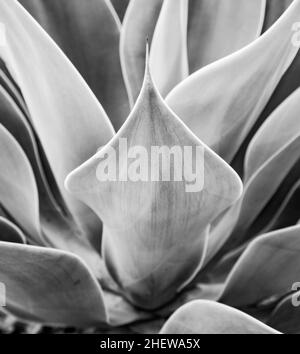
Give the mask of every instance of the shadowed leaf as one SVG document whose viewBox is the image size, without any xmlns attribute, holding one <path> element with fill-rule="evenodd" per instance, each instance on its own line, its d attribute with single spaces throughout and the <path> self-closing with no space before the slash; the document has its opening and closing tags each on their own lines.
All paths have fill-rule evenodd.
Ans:
<svg viewBox="0 0 300 354">
<path fill-rule="evenodd" d="M 125 13 L 127 9 L 128 3 L 129 5 L 130 0 L 110 0 L 112 3 L 121 21 L 123 20 Z"/>
<path fill-rule="evenodd" d="M 39 205 L 41 212 L 45 212 L 49 209 L 55 209 L 61 213 L 60 207 L 57 203 L 52 193 L 45 175 L 39 153 L 39 149 L 33 131 L 23 112 L 5 90 L 0 85 L 0 122 L 14 137 L 21 146 L 29 161 L 33 171 L 37 185 L 39 196 L 40 205 Z"/>
<path fill-rule="evenodd" d="M 37 188 L 31 167 L 27 158 L 20 146 L 11 134 L 0 124 L 0 162 L 1 166 L 0 173 L 0 201 L 4 209 L 28 235 L 33 240 L 39 244 L 43 243 L 43 239 L 41 235 L 39 220 L 39 204 Z"/>
<path fill-rule="evenodd" d="M 15 225 L 7 219 L 1 216 L 0 217 L 0 240 L 3 241 L 17 243 L 26 243 L 26 238 L 22 231 Z"/>
<path fill-rule="evenodd" d="M 244 179 L 246 183 L 252 175 L 269 159 L 290 141 L 300 134 L 300 123 L 299 119 L 300 99 L 300 89 L 298 89 L 283 102 L 264 123 L 255 135 L 249 144 L 245 158 L 245 172 Z"/>
<path fill-rule="evenodd" d="M 267 323 L 274 328 L 286 334 L 300 334 L 300 313 L 299 302 L 300 292 L 295 293 L 291 294 L 284 298 L 276 307 L 270 317 Z"/>
</svg>

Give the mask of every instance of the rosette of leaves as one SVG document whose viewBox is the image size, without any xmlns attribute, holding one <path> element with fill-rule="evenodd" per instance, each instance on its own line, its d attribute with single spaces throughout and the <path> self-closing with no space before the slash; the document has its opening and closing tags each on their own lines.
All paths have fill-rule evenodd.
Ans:
<svg viewBox="0 0 300 354">
<path fill-rule="evenodd" d="M 252 0 L 133 0 L 129 1 L 81 0 L 1 0 L 0 5 L 1 40 L 0 52 L 0 279 L 6 290 L 5 325 L 10 326 L 16 318 L 36 330 L 32 324 L 55 327 L 96 328 L 100 331 L 183 333 L 299 333 L 298 309 L 292 300 L 299 293 L 293 284 L 300 279 L 299 151 L 300 69 L 299 44 L 300 1 Z M 204 151 L 201 162 L 204 168 L 204 186 L 200 192 L 186 193 L 184 181 L 98 181 L 97 170 L 110 150 L 114 149 L 120 167 L 125 165 L 124 151 L 118 149 L 119 138 L 127 139 L 129 146 L 142 145 L 149 153 L 152 146 L 183 146 L 201 147 Z M 147 37 L 151 52 L 145 51 Z"/>
</svg>

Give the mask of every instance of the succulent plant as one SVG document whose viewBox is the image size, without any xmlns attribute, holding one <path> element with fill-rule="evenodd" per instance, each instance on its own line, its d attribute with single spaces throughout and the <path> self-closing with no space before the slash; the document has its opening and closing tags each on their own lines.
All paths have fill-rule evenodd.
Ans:
<svg viewBox="0 0 300 354">
<path fill-rule="evenodd" d="M 26 323 L 30 331 L 40 331 L 40 325 L 56 328 L 75 327 L 77 331 L 95 327 L 100 332 L 115 331 L 154 333 L 299 333 L 298 307 L 294 301 L 300 293 L 295 283 L 300 279 L 300 214 L 299 210 L 300 108 L 300 1 L 254 0 L 132 0 L 128 1 L 90 0 L 1 0 L 0 6 L 0 282 L 5 286 L 6 304 L 2 312 L 4 330 L 18 321 Z M 190 148 L 201 152 L 186 162 L 188 173 L 177 180 L 166 179 L 148 180 L 142 172 L 140 158 L 144 152 L 151 154 L 153 146 Z M 201 163 L 203 183 L 200 189 L 189 193 L 186 189 L 197 163 Z M 127 141 L 126 149 L 141 147 L 138 154 L 130 157 L 136 180 L 123 178 L 128 171 L 127 152 L 119 141 Z M 173 161 L 173 173 L 180 177 L 182 172 Z M 158 163 L 158 178 L 165 173 L 162 164 Z M 161 149 L 161 159 L 167 158 L 167 151 Z M 116 164 L 116 172 L 110 171 L 111 162 Z M 99 180 L 99 171 L 108 178 Z"/>
</svg>

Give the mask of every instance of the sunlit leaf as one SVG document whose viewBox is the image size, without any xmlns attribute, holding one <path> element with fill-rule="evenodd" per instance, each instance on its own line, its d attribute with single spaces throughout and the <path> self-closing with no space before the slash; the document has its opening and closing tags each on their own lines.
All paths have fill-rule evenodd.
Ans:
<svg viewBox="0 0 300 354">
<path fill-rule="evenodd" d="M 28 107 L 33 124 L 54 174 L 56 180 L 62 194 L 69 208 L 82 228 L 92 233 L 100 232 L 101 224 L 97 217 L 81 203 L 78 202 L 66 192 L 63 185 L 66 175 L 95 152 L 99 146 L 107 142 L 113 136 L 113 130 L 105 113 L 85 83 L 71 64 L 49 37 L 15 0 L 0 2 L 0 20 L 6 28 L 6 37 L 7 45 L 0 47 L 0 56 L 5 62 L 21 89 Z"/>
<path fill-rule="evenodd" d="M 295 0 L 293 4 L 269 31 L 246 47 L 237 52 L 194 73 L 175 87 L 167 97 L 166 101 L 175 112 L 191 129 L 197 136 L 228 162 L 232 160 L 249 131 L 261 113 L 272 94 L 282 76 L 296 56 L 299 48 L 291 42 L 294 35 L 291 29 L 293 24 L 300 20 L 300 0 Z"/>
<path fill-rule="evenodd" d="M 176 1 L 170 0 L 165 0 L 162 7 L 155 29 L 153 36 L 150 55 L 150 65 L 153 78 L 162 96 L 166 96 L 171 90 L 175 86 L 188 76 L 189 70 L 188 66 L 187 43 L 188 2 L 188 0 L 180 0 Z"/>
<path fill-rule="evenodd" d="M 153 308 L 158 307 L 172 299 L 178 290 L 185 285 L 199 271 L 205 251 L 209 224 L 220 213 L 240 197 L 242 189 L 241 182 L 235 172 L 221 159 L 198 139 L 167 107 L 153 84 L 149 70 L 147 66 L 143 88 L 135 107 L 124 125 L 110 143 L 84 164 L 69 175 L 66 184 L 68 190 L 90 206 L 104 222 L 103 252 L 108 269 L 127 297 L 133 302 L 144 308 Z M 181 176 L 175 181 L 173 170 L 154 161 L 150 172 L 126 177 L 124 182 L 119 176 L 120 170 L 127 173 L 131 168 L 123 148 L 120 144 L 121 139 L 125 139 L 129 149 L 139 146 L 143 151 L 132 157 L 140 164 L 141 153 L 153 158 L 152 146 L 175 148 L 174 158 L 179 156 L 177 150 L 183 151 L 184 147 L 190 147 L 195 152 L 185 164 L 197 166 L 197 183 L 194 175 L 193 181 L 186 165 L 184 172 L 179 163 L 172 163 L 174 171 Z M 114 151 L 118 162 L 116 179 L 112 175 L 105 180 L 98 176 L 107 163 L 105 156 L 115 168 Z M 151 180 L 150 175 L 156 172 L 160 176 L 167 171 L 171 171 L 168 178 Z M 193 192 L 186 187 L 194 183 Z M 165 152 L 161 155 L 167 158 L 169 152 Z"/>
<path fill-rule="evenodd" d="M 119 56 L 120 22 L 109 0 L 50 0 L 20 0 L 21 4 L 25 7 L 62 49 L 82 75 L 89 85 L 106 111 L 116 130 L 121 126 L 129 111 L 129 104 L 125 86 L 122 75 Z M 121 0 L 125 4 L 127 0 Z"/>
<path fill-rule="evenodd" d="M 274 295 L 282 296 L 291 291 L 291 286 L 300 276 L 300 263 L 299 259 L 300 241 L 300 225 L 275 231 L 257 238 L 249 245 L 232 270 L 227 279 L 225 288 L 219 300 L 234 307 L 241 307 L 253 305 Z"/>
<path fill-rule="evenodd" d="M 144 75 L 145 65 L 145 48 L 147 38 L 150 44 L 151 42 L 156 23 L 162 6 L 163 0 L 131 0 L 125 15 L 121 32 L 120 54 L 122 69 L 131 105 L 133 105 L 137 98 L 141 89 Z"/>
<path fill-rule="evenodd" d="M 300 134 L 300 123 L 299 119 L 300 99 L 300 89 L 298 89 L 283 102 L 278 108 L 265 122 L 258 131 L 249 144 L 245 158 L 245 170 L 244 179 L 246 183 L 250 178 L 262 165 L 287 144 Z"/>
<path fill-rule="evenodd" d="M 266 0 L 240 0 L 242 1 L 230 0 L 223 1 L 215 0 L 189 0 L 188 48 L 190 72 L 193 72 L 240 49 L 254 40 L 261 34 L 265 14 Z"/>
<path fill-rule="evenodd" d="M 216 302 L 205 301 L 198 300 L 200 301 L 193 301 L 179 308 L 167 321 L 160 332 L 162 334 L 275 334 L 279 332 L 250 316 L 238 310 Z"/>
<path fill-rule="evenodd" d="M 49 324 L 72 325 L 83 326 L 100 325 L 107 321 L 107 316 L 103 301 L 103 295 L 100 286 L 82 261 L 78 258 L 68 253 L 51 249 L 0 242 L 0 278 L 6 287 L 6 309 L 14 315 L 25 320 Z"/>
</svg>

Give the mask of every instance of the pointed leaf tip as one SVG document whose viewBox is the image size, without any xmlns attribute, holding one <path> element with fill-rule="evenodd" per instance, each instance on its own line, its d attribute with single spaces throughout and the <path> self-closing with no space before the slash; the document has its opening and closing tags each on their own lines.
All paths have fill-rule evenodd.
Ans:
<svg viewBox="0 0 300 354">
<path fill-rule="evenodd" d="M 125 123 L 111 141 L 89 160 L 70 174 L 66 181 L 67 189 L 94 210 L 104 223 L 103 242 L 103 253 L 108 269 L 127 297 L 139 307 L 150 309 L 158 307 L 170 300 L 181 287 L 185 286 L 200 268 L 205 254 L 209 225 L 215 217 L 240 197 L 242 188 L 241 181 L 234 171 L 191 132 L 166 105 L 152 82 L 148 64 L 146 66 L 143 87 L 133 110 Z"/>
</svg>

